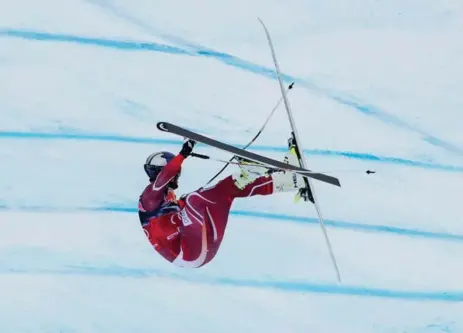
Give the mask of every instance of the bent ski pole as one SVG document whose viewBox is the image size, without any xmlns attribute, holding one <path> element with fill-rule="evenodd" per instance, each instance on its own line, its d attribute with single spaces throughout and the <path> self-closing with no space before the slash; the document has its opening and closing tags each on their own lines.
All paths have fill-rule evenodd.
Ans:
<svg viewBox="0 0 463 333">
<path fill-rule="evenodd" d="M 214 158 L 207 155 L 195 153 L 191 153 L 190 156 L 202 159 L 223 163 L 235 165 L 241 165 L 241 163 L 233 161 L 231 160 L 235 158 L 235 157 L 228 161 L 221 159 Z M 289 169 L 277 168 L 269 166 L 264 164 L 251 162 L 247 162 L 246 165 L 250 166 L 254 166 L 263 167 L 269 170 L 269 174 L 276 171 L 287 171 L 291 172 L 291 170 Z"/>
<path fill-rule="evenodd" d="M 282 96 L 272 110 L 262 126 L 257 133 L 250 141 L 249 143 L 245 145 L 242 149 L 247 149 L 261 134 L 267 125 L 273 115 L 280 105 L 283 100 Z M 206 185 L 208 185 L 218 177 L 228 166 L 233 161 L 234 157 L 232 157 L 225 165 L 221 170 L 208 181 Z M 292 82 L 288 87 L 286 91 L 287 92 L 293 88 L 294 84 L 294 82 Z"/>
</svg>

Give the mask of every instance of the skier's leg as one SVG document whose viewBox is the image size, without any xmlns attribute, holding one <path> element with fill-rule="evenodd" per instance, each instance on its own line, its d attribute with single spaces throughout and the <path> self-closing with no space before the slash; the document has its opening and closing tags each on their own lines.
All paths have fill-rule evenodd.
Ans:
<svg viewBox="0 0 463 333">
<path fill-rule="evenodd" d="M 194 268 L 199 267 L 205 264 L 208 250 L 207 231 L 203 221 L 195 217 L 189 212 L 187 207 L 185 206 L 180 212 L 176 214 L 177 220 L 179 224 L 180 233 L 179 237 L 180 241 L 180 253 L 173 262 L 175 265 L 183 267 Z"/>
<path fill-rule="evenodd" d="M 245 183 L 240 179 L 240 185 L 237 184 L 237 180 L 240 175 L 231 175 L 225 178 L 212 188 L 209 188 L 201 191 L 205 196 L 213 198 L 219 198 L 228 202 L 231 204 L 234 199 L 240 197 L 245 197 L 257 195 L 269 195 L 273 193 L 273 182 L 272 177 L 267 175 L 258 177 L 254 179 L 249 180 Z"/>
<path fill-rule="evenodd" d="M 203 191 L 199 190 L 189 194 L 183 199 L 184 206 L 177 216 L 181 219 L 180 236 L 181 253 L 173 263 L 185 267 L 200 267 L 212 260 L 218 250 L 224 235 L 230 209 L 233 199 L 229 193 L 222 191 L 223 187 L 219 186 Z"/>
<path fill-rule="evenodd" d="M 232 203 L 236 197 L 243 197 L 257 195 L 268 195 L 273 193 L 272 177 L 259 177 L 250 184 L 241 189 L 236 186 L 234 178 L 230 176 L 211 187 L 200 189 L 187 195 L 183 198 L 184 206 L 177 216 L 180 221 L 180 235 L 181 253 L 173 263 L 185 267 L 199 267 L 204 265 L 213 259 L 217 252 L 220 246 L 224 236 Z"/>
<path fill-rule="evenodd" d="M 259 166 L 245 164 L 241 165 L 241 172 L 225 178 L 215 185 L 207 188 L 203 188 L 189 194 L 183 199 L 185 204 L 179 215 L 183 222 L 181 230 L 181 244 L 182 254 L 180 260 L 175 260 L 184 266 L 199 267 L 209 262 L 216 254 L 223 239 L 228 220 L 229 213 L 234 199 L 258 195 L 268 195 L 277 192 L 295 191 L 303 183 L 301 177 L 292 173 L 276 172 L 270 175 L 266 175 L 267 169 Z M 189 265 L 184 264 L 185 260 Z"/>
<path fill-rule="evenodd" d="M 302 176 L 293 172 L 277 171 L 268 174 L 268 169 L 249 161 L 241 160 L 240 165 L 241 170 L 240 174 L 236 174 L 232 175 L 236 185 L 241 191 L 236 193 L 234 197 L 245 197 L 253 195 L 266 195 L 279 192 L 293 192 L 304 186 L 305 186 Z M 282 162 L 293 165 L 298 165 L 298 161 L 294 147 L 290 145 L 289 149 Z"/>
</svg>

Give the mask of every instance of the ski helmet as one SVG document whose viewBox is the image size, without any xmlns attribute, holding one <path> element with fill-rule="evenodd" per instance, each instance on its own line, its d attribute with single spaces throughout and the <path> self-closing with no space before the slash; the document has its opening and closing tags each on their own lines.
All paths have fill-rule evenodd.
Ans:
<svg viewBox="0 0 463 333">
<path fill-rule="evenodd" d="M 175 156 L 175 155 L 169 152 L 163 151 L 161 152 L 154 153 L 148 156 L 144 165 L 144 169 L 150 180 L 150 181 L 154 181 L 165 165 L 171 161 Z M 173 188 L 177 188 L 177 180 L 180 175 L 180 171 L 175 178 L 171 182 L 169 185 Z"/>
</svg>

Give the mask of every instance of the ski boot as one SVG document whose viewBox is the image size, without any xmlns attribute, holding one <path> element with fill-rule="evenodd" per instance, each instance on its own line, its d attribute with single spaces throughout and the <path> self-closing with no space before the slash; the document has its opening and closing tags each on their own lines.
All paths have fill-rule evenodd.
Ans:
<svg viewBox="0 0 463 333">
<path fill-rule="evenodd" d="M 301 175 L 291 172 L 282 170 L 272 172 L 273 183 L 274 187 L 274 192 L 293 192 L 298 191 L 305 186 L 304 181 Z M 296 150 L 296 146 L 293 138 L 288 139 L 288 147 L 289 151 L 285 155 L 283 161 L 285 163 L 296 166 L 299 166 L 299 162 L 297 156 Z"/>
<path fill-rule="evenodd" d="M 240 189 L 244 189 L 247 185 L 255 181 L 258 177 L 268 176 L 268 171 L 269 169 L 265 166 L 253 161 L 237 156 L 234 157 L 238 161 L 238 165 L 240 169 L 240 174 L 233 174 L 232 177 L 236 186 Z"/>
<path fill-rule="evenodd" d="M 301 175 L 294 173 L 292 174 L 293 180 L 293 187 L 288 186 L 288 181 L 286 181 L 286 186 L 279 187 L 284 191 L 297 191 L 294 201 L 297 204 L 301 198 L 305 201 L 310 201 L 314 203 L 313 195 L 308 183 L 306 183 Z M 299 166 L 300 165 L 296 150 L 296 143 L 294 137 L 291 136 L 288 140 L 288 146 L 289 152 L 285 155 L 284 162 L 292 165 Z"/>
</svg>

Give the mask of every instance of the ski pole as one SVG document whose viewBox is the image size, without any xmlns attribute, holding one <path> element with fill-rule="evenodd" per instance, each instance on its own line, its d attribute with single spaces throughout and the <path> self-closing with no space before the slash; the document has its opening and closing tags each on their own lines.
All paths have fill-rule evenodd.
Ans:
<svg viewBox="0 0 463 333">
<path fill-rule="evenodd" d="M 273 115 L 283 101 L 283 97 L 282 96 L 272 110 L 262 126 L 257 133 L 250 141 L 249 143 L 245 145 L 242 149 L 247 149 L 250 145 L 256 141 L 256 140 L 261 134 L 267 125 Z M 206 185 L 208 185 L 218 177 L 228 166 L 233 161 L 234 157 L 232 157 L 225 165 L 221 170 L 208 181 Z M 293 88 L 294 84 L 294 82 L 292 82 L 288 87 L 286 91 L 287 92 Z"/>
<path fill-rule="evenodd" d="M 235 157 L 228 161 L 211 157 L 210 156 L 196 153 L 191 153 L 190 156 L 198 158 L 217 162 L 235 165 L 241 165 L 239 164 L 241 163 L 232 161 Z M 271 167 L 263 164 L 247 162 L 246 165 L 253 166 L 263 167 L 268 169 L 270 171 L 291 171 L 288 169 L 283 169 Z"/>
</svg>

